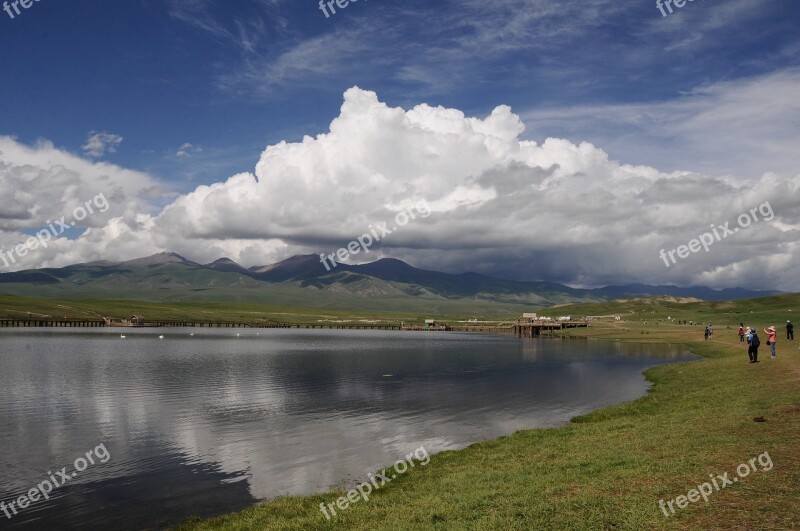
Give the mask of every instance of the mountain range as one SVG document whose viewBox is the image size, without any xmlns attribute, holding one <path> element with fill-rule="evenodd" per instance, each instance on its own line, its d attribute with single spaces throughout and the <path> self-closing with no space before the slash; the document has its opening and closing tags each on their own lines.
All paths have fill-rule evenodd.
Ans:
<svg viewBox="0 0 800 531">
<path fill-rule="evenodd" d="M 225 257 L 208 264 L 199 264 L 174 253 L 161 253 L 156 255 L 123 262 L 98 261 L 59 268 L 49 268 L 0 274 L 0 293 L 39 298 L 142 300 L 162 302 L 177 301 L 249 302 L 312 308 L 403 310 L 413 309 L 436 312 L 461 310 L 476 312 L 520 311 L 562 304 L 660 296 L 717 301 L 772 295 L 780 292 L 747 290 L 739 288 L 717 290 L 701 286 L 693 287 L 659 286 L 636 284 L 589 289 L 573 288 L 559 283 L 506 280 L 478 273 L 453 274 L 416 268 L 400 260 L 387 258 L 361 265 L 339 264 L 329 272 L 321 263 L 318 255 L 295 256 L 276 264 L 246 268 Z"/>
</svg>

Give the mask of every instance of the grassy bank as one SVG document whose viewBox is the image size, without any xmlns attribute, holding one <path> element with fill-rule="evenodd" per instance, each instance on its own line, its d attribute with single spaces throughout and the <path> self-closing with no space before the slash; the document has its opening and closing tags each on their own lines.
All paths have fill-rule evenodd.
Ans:
<svg viewBox="0 0 800 531">
<path fill-rule="evenodd" d="M 792 296 L 736 303 L 719 304 L 705 303 L 639 302 L 558 309 L 559 313 L 599 315 L 606 313 L 623 314 L 624 321 L 599 323 L 587 330 L 570 330 L 569 335 L 625 340 L 684 343 L 705 359 L 697 362 L 657 367 L 646 372 L 653 385 L 650 394 L 634 402 L 603 409 L 578 418 L 566 427 L 524 431 L 457 451 L 434 455 L 427 466 L 415 468 L 375 493 L 368 502 L 357 502 L 328 523 L 319 510 L 319 502 L 330 502 L 345 492 L 331 492 L 315 496 L 282 498 L 232 515 L 188 524 L 183 529 L 468 529 L 664 529 L 691 528 L 800 529 L 800 343 L 779 342 L 779 360 L 771 361 L 762 346 L 761 363 L 749 364 L 732 326 L 742 320 L 761 328 L 786 321 L 788 309 L 800 308 L 800 297 Z M 671 500 L 710 479 L 708 474 L 736 476 L 736 467 L 767 451 L 774 465 L 771 470 L 754 472 L 725 488 L 667 518 L 658 507 L 659 499 Z M 701 328 L 670 324 L 666 317 L 716 322 L 715 339 L 704 342 Z"/>
<path fill-rule="evenodd" d="M 111 300 L 103 299 L 69 300 L 41 299 L 0 294 L 0 319 L 5 319 L 52 316 L 58 318 L 66 316 L 96 319 L 103 317 L 126 319 L 135 314 L 143 315 L 147 320 L 173 320 L 227 322 L 269 322 L 296 323 L 345 322 L 349 323 L 368 322 L 397 325 L 402 322 L 413 322 L 422 323 L 424 319 L 434 317 L 441 321 L 450 322 L 475 318 L 480 319 L 515 319 L 526 307 L 476 302 L 470 304 L 460 304 L 455 300 L 432 303 L 419 303 L 418 308 L 403 310 L 403 305 L 385 304 L 381 309 L 371 309 L 364 303 L 358 311 L 350 309 L 315 309 L 303 305 L 303 301 L 293 304 L 271 304 L 228 302 L 158 302 L 135 300 Z"/>
</svg>

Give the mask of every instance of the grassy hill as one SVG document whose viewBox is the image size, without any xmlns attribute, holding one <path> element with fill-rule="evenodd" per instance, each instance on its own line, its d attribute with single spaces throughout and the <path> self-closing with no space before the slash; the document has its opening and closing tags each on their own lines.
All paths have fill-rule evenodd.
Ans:
<svg viewBox="0 0 800 531">
<path fill-rule="evenodd" d="M 723 302 L 682 302 L 672 297 L 664 297 L 575 305 L 564 305 L 548 310 L 554 313 L 563 314 L 604 316 L 609 315 L 620 315 L 626 323 L 641 325 L 646 323 L 652 327 L 667 326 L 671 321 L 680 320 L 692 321 L 704 325 L 712 321 L 716 331 L 721 328 L 737 331 L 740 323 L 762 329 L 770 323 L 781 329 L 787 320 L 800 321 L 800 293 L 788 295 L 774 296 Z"/>
<path fill-rule="evenodd" d="M 342 264 L 327 272 L 316 255 L 296 256 L 274 265 L 245 269 L 229 259 L 220 259 L 211 264 L 198 264 L 173 253 L 160 254 L 120 263 L 99 262 L 0 274 L 0 294 L 42 299 L 107 301 L 134 300 L 166 304 L 214 304 L 225 311 L 225 304 L 281 309 L 298 308 L 325 313 L 340 311 L 372 315 L 388 312 L 398 315 L 415 315 L 442 318 L 457 316 L 476 318 L 487 316 L 514 315 L 552 305 L 604 301 L 616 297 L 666 295 L 679 296 L 700 296 L 707 300 L 772 294 L 742 290 L 713 290 L 703 287 L 688 287 L 635 285 L 589 289 L 579 289 L 552 282 L 531 282 L 500 279 L 476 273 L 452 274 L 416 268 L 399 260 L 385 258 L 369 264 L 353 265 Z"/>
<path fill-rule="evenodd" d="M 157 302 L 136 299 L 133 293 L 131 299 L 43 299 L 0 294 L 0 318 L 24 318 L 28 316 L 81 317 L 97 318 L 102 317 L 127 318 L 135 312 L 149 319 L 237 322 L 246 321 L 272 321 L 302 323 L 328 319 L 347 320 L 377 320 L 388 323 L 417 322 L 429 317 L 452 321 L 476 318 L 480 320 L 514 320 L 523 312 L 532 310 L 530 306 L 470 300 L 433 300 L 384 297 L 364 298 L 345 293 L 334 303 L 327 303 L 309 307 L 307 295 L 292 297 L 287 295 L 270 304 L 244 302 L 184 301 Z M 796 313 L 800 321 L 800 295 L 793 294 L 725 302 L 684 302 L 673 297 L 660 297 L 623 301 L 560 305 L 539 311 L 540 315 L 604 316 L 619 315 L 628 323 L 648 324 L 654 327 L 665 326 L 673 320 L 685 320 L 705 324 L 711 320 L 717 330 L 726 328 L 737 329 L 740 322 L 755 326 L 758 322 L 774 324 L 780 328 Z"/>
<path fill-rule="evenodd" d="M 529 311 L 527 306 L 475 301 L 470 301 L 376 298 L 362 299 L 345 293 L 337 302 L 316 307 L 308 307 L 306 298 L 283 298 L 280 303 L 266 304 L 240 302 L 202 302 L 184 301 L 160 302 L 137 300 L 94 300 L 42 299 L 9 295 L 0 295 L 0 319 L 52 316 L 58 318 L 66 316 L 73 317 L 128 319 L 133 314 L 139 314 L 150 320 L 173 320 L 229 322 L 272 322 L 310 323 L 328 320 L 357 322 L 366 320 L 389 324 L 397 324 L 401 322 L 421 322 L 428 317 L 448 321 L 464 320 L 476 318 L 480 320 L 497 319 L 515 319 L 524 311 Z"/>
</svg>

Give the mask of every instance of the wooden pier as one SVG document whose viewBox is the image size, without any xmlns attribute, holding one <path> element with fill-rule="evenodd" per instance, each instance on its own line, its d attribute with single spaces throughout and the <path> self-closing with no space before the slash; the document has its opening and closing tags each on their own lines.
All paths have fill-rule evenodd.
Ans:
<svg viewBox="0 0 800 531">
<path fill-rule="evenodd" d="M 293 323 L 267 322 L 220 322 L 155 320 L 153 321 L 142 321 L 136 324 L 115 324 L 111 326 L 122 326 L 134 328 L 164 327 L 183 328 L 240 328 L 263 329 L 347 329 L 370 330 L 399 330 L 400 326 L 388 325 L 337 323 Z"/>
<path fill-rule="evenodd" d="M 94 328 L 99 327 L 112 328 L 232 328 L 271 329 L 277 328 L 286 329 L 346 329 L 369 330 L 401 330 L 399 325 L 388 325 L 349 323 L 283 323 L 271 321 L 249 322 L 220 322 L 198 321 L 156 320 L 144 320 L 133 323 L 128 320 L 121 321 L 106 319 L 69 318 L 59 319 L 49 317 L 47 318 L 30 318 L 0 319 L 0 328 Z"/>
<path fill-rule="evenodd" d="M 583 320 L 559 321 L 542 321 L 517 322 L 513 328 L 515 334 L 519 337 L 536 337 L 548 332 L 552 333 L 558 330 L 562 330 L 572 328 L 588 327 L 588 321 Z"/>
<path fill-rule="evenodd" d="M 0 326 L 5 328 L 12 327 L 30 328 L 33 327 L 56 327 L 61 328 L 65 327 L 72 328 L 90 328 L 103 327 L 107 326 L 106 321 L 102 319 L 68 318 L 64 319 L 44 318 L 32 318 L 30 319 L 0 319 Z"/>
<path fill-rule="evenodd" d="M 430 326 L 426 327 L 421 325 L 404 325 L 401 329 L 405 331 L 444 331 L 467 332 L 502 333 L 512 333 L 514 330 L 513 325 L 509 324 L 505 325 L 444 325 Z"/>
<path fill-rule="evenodd" d="M 284 329 L 322 329 L 367 330 L 441 331 L 500 333 L 513 333 L 519 337 L 536 337 L 548 332 L 552 333 L 558 330 L 588 326 L 588 321 L 537 321 L 478 325 L 440 325 L 432 326 L 368 324 L 356 323 L 282 323 L 273 321 L 235 322 L 185 321 L 171 320 L 144 320 L 134 323 L 127 321 L 115 321 L 108 319 L 69 318 L 59 319 L 48 317 L 49 318 L 7 319 L 0 319 L 0 328 L 18 327 L 23 328 L 95 328 L 99 327 L 148 328 L 217 328 Z"/>
</svg>

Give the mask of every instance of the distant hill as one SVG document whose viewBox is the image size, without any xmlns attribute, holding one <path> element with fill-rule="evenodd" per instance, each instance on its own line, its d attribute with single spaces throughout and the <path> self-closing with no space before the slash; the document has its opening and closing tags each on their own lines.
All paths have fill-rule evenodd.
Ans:
<svg viewBox="0 0 800 531">
<path fill-rule="evenodd" d="M 295 256 L 276 264 L 246 268 L 225 257 L 208 264 L 198 264 L 174 253 L 162 253 L 125 262 L 100 261 L 63 267 L 0 274 L 0 293 L 30 297 L 73 299 L 129 299 L 159 301 L 257 302 L 297 307 L 343 309 L 351 308 L 366 309 L 372 308 L 429 311 L 434 315 L 437 309 L 463 308 L 465 312 L 503 309 L 512 312 L 564 304 L 659 296 L 717 301 L 765 296 L 779 293 L 739 289 L 714 290 L 706 287 L 653 286 L 638 284 L 590 289 L 578 289 L 556 283 L 506 280 L 476 273 L 452 274 L 416 268 L 400 260 L 388 258 L 361 265 L 339 264 L 328 272 L 316 255 Z"/>
<path fill-rule="evenodd" d="M 680 287 L 672 285 L 660 285 L 630 284 L 622 286 L 610 286 L 593 290 L 600 295 L 612 299 L 625 299 L 655 296 L 669 296 L 683 298 L 693 298 L 711 301 L 733 300 L 781 294 L 777 291 L 756 291 L 739 288 L 729 288 L 718 290 L 703 286 L 689 287 Z"/>
</svg>

